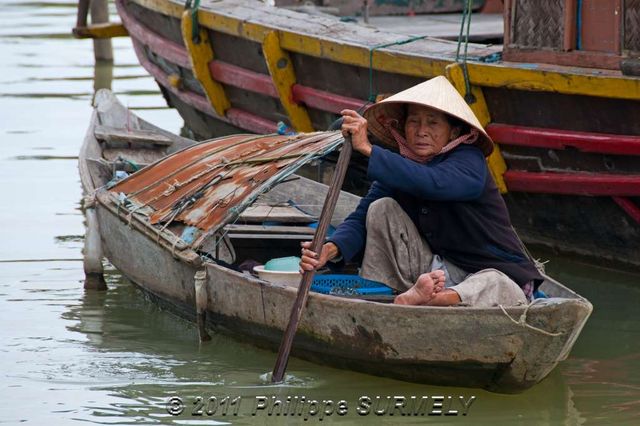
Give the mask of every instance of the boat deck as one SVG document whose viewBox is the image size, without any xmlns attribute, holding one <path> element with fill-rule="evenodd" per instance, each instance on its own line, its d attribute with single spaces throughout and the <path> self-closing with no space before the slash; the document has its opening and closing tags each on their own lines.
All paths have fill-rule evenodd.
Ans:
<svg viewBox="0 0 640 426">
<path fill-rule="evenodd" d="M 462 14 L 421 15 L 412 17 L 403 16 L 387 17 L 371 17 L 371 24 L 376 26 L 343 22 L 337 17 L 327 14 L 313 15 L 265 5 L 259 2 L 218 0 L 203 0 L 200 4 L 200 10 L 210 12 L 224 19 L 243 22 L 245 26 L 255 24 L 309 36 L 320 40 L 337 41 L 351 45 L 373 48 L 383 44 L 389 44 L 404 41 L 407 34 L 430 37 L 405 44 L 394 45 L 386 49 L 417 56 L 426 56 L 449 61 L 455 58 L 457 42 L 450 39 L 455 35 L 456 41 Z M 503 46 L 489 46 L 485 44 L 470 43 L 468 47 L 468 55 L 470 59 L 480 59 L 501 51 Z M 503 19 L 498 15 L 488 15 L 492 18 L 477 18 L 477 28 L 472 30 L 480 34 L 496 33 L 497 20 Z M 410 31 L 412 27 L 419 28 L 432 27 L 430 31 Z M 493 27 L 486 27 L 485 20 L 494 22 Z M 478 15 L 474 13 L 471 26 L 474 27 L 473 21 Z M 408 24 L 407 19 L 418 24 Z M 206 17 L 200 19 L 208 22 Z"/>
<path fill-rule="evenodd" d="M 369 26 L 386 31 L 414 36 L 426 35 L 451 40 L 458 40 L 462 17 L 462 13 L 449 13 L 447 14 L 430 14 L 410 16 L 374 16 L 369 18 Z M 503 16 L 499 14 L 483 14 L 477 13 L 472 15 L 469 36 L 470 40 L 477 43 L 498 40 L 502 40 L 504 31 Z M 361 25 L 368 26 L 360 20 Z"/>
</svg>

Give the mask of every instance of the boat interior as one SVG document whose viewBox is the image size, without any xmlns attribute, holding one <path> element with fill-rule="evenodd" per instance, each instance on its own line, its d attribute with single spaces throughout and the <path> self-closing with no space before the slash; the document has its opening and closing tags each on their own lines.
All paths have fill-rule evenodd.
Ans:
<svg viewBox="0 0 640 426">
<path fill-rule="evenodd" d="M 175 151 L 171 140 L 161 134 L 134 126 L 128 130 L 97 125 L 93 133 L 102 154 L 101 158 L 86 158 L 95 187 L 106 186 L 121 215 L 131 220 L 135 218 L 152 232 L 163 233 L 178 248 L 192 247 L 199 255 L 233 269 L 253 273 L 253 266 L 264 264 L 271 259 L 299 255 L 301 242 L 313 238 L 327 192 L 328 186 L 291 172 L 306 164 L 304 173 L 311 174 L 319 166 L 322 153 L 335 149 L 343 139 L 338 132 L 320 132 L 311 136 L 273 135 L 239 135 L 205 142 L 182 150 L 169 157 L 164 156 Z M 331 232 L 356 207 L 359 197 L 342 191 L 332 222 Z"/>
<path fill-rule="evenodd" d="M 105 188 L 116 213 L 125 221 L 135 221 L 147 230 L 148 235 L 163 236 L 172 249 L 192 249 L 200 256 L 232 269 L 254 275 L 253 267 L 273 259 L 300 255 L 300 242 L 312 240 L 329 187 L 311 178 L 328 174 L 318 172 L 323 157 L 341 145 L 342 138 L 339 132 L 322 132 L 294 135 L 235 135 L 195 144 L 191 141 L 171 134 L 147 123 L 128 112 L 126 129 L 116 123 L 123 120 L 112 112 L 125 110 L 110 92 L 103 92 L 101 102 L 112 107 L 104 113 L 98 111 L 86 139 L 84 157 L 94 188 Z M 359 196 L 342 191 L 333 214 L 329 234 L 356 208 Z M 577 298 L 575 293 L 548 277 L 541 288 L 551 297 Z M 392 301 L 392 296 L 367 296 L 346 295 L 385 302 Z M 356 275 L 358 264 L 346 264 L 340 273 Z"/>
</svg>

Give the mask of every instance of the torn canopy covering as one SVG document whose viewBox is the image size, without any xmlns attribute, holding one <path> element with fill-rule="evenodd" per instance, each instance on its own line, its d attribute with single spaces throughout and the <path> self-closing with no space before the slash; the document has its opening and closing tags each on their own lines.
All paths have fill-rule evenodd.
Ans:
<svg viewBox="0 0 640 426">
<path fill-rule="evenodd" d="M 308 162 L 326 155 L 341 145 L 344 140 L 340 132 L 333 131 L 293 135 L 234 135 L 200 143 L 166 157 L 123 180 L 109 190 L 116 195 L 125 194 L 129 210 L 146 216 L 151 225 L 166 226 L 170 223 L 177 222 L 196 227 L 201 231 L 192 244 L 194 248 L 201 246 L 205 239 L 233 220 L 260 195 L 264 193 Z"/>
</svg>

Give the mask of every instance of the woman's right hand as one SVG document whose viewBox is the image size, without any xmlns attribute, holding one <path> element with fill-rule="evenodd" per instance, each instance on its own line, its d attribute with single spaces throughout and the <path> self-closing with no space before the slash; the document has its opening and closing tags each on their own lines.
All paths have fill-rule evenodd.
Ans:
<svg viewBox="0 0 640 426">
<path fill-rule="evenodd" d="M 343 118 L 342 132 L 345 137 L 351 135 L 351 142 L 354 150 L 368 157 L 370 157 L 372 149 L 371 143 L 369 142 L 367 134 L 367 120 L 354 110 L 346 109 L 340 112 Z"/>
<path fill-rule="evenodd" d="M 316 270 L 323 267 L 327 262 L 329 260 L 337 256 L 338 252 L 338 248 L 334 243 L 330 242 L 325 243 L 322 247 L 320 255 L 319 255 L 311 250 L 311 241 L 301 242 L 302 249 L 301 250 L 300 273 L 304 273 L 306 271 Z"/>
</svg>

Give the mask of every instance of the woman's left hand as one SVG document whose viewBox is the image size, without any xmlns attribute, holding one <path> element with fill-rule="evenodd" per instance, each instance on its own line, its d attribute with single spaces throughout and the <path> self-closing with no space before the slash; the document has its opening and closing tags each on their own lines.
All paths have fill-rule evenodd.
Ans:
<svg viewBox="0 0 640 426">
<path fill-rule="evenodd" d="M 353 110 L 345 109 L 340 112 L 344 118 L 341 130 L 344 136 L 348 136 L 351 135 L 351 140 L 353 149 L 368 157 L 371 155 L 372 147 L 367 135 L 367 120 L 355 111 Z"/>
</svg>

